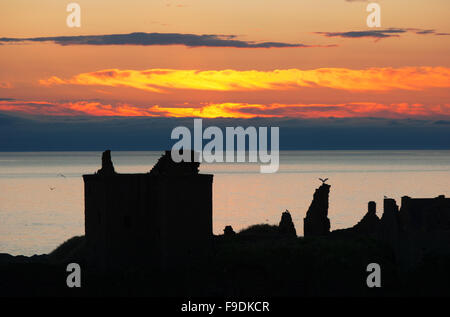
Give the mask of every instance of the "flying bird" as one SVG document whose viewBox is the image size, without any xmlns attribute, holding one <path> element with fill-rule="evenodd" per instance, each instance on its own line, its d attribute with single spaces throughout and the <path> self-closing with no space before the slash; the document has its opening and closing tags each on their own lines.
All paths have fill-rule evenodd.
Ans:
<svg viewBox="0 0 450 317">
<path fill-rule="evenodd" d="M 55 188 L 56 187 L 49 187 L 49 189 L 53 191 Z"/>
<path fill-rule="evenodd" d="M 66 176 L 60 173 L 60 174 L 57 175 L 60 176 L 64 178 L 66 178 Z"/>
<path fill-rule="evenodd" d="M 325 184 L 325 182 L 330 178 L 324 178 L 326 179 L 319 178 L 319 180 L 323 183 L 321 184 Z"/>
</svg>

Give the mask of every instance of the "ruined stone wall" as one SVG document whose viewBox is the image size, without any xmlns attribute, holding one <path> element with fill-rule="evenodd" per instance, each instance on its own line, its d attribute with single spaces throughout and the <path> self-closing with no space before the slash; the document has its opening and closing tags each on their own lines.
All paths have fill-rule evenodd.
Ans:
<svg viewBox="0 0 450 317">
<path fill-rule="evenodd" d="M 159 186 L 161 190 L 158 198 L 160 202 L 159 209 L 161 216 L 160 229 L 161 227 L 161 258 L 164 267 L 170 267 L 174 265 L 181 265 L 180 261 L 193 262 L 204 260 L 210 251 L 213 233 L 212 230 L 212 208 L 213 204 L 212 199 L 212 175 L 200 175 L 160 177 L 159 181 Z"/>
<path fill-rule="evenodd" d="M 308 210 L 304 219 L 304 237 L 313 236 L 320 236 L 327 235 L 330 231 L 330 222 L 328 216 L 328 207 L 329 203 L 328 199 L 329 197 L 330 185 L 323 183 L 320 187 L 316 189 L 313 198 L 313 200 Z"/>
<path fill-rule="evenodd" d="M 88 248 L 95 263 L 103 267 L 121 267 L 130 263 L 153 264 L 159 266 L 169 265 L 173 260 L 196 255 L 207 249 L 212 236 L 212 175 L 155 176 L 148 174 L 116 174 L 106 175 L 96 174 L 84 176 L 85 186 L 85 229 Z"/>
</svg>

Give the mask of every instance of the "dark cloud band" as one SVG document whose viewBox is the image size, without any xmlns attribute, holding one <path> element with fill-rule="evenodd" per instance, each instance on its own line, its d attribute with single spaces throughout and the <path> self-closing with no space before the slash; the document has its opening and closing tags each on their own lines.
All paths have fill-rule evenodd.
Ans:
<svg viewBox="0 0 450 317">
<path fill-rule="evenodd" d="M 390 29 L 356 31 L 338 32 L 314 32 L 327 37 L 355 38 L 371 38 L 380 39 L 394 37 L 398 37 L 402 34 L 409 32 L 414 33 L 420 35 L 450 35 L 449 33 L 440 33 L 433 29 L 428 29 L 406 28 L 388 28 Z"/>
<path fill-rule="evenodd" d="M 221 35 L 207 34 L 201 35 L 173 33 L 130 33 L 128 34 L 92 35 L 70 36 L 45 37 L 23 38 L 0 38 L 0 43 L 5 44 L 10 43 L 33 42 L 52 42 L 61 45 L 139 45 L 143 46 L 162 45 L 182 45 L 190 47 L 221 47 L 244 48 L 296 48 L 319 47 L 329 47 L 334 45 L 308 45 L 299 43 L 267 42 L 244 41 L 236 39 L 236 35 Z"/>
</svg>

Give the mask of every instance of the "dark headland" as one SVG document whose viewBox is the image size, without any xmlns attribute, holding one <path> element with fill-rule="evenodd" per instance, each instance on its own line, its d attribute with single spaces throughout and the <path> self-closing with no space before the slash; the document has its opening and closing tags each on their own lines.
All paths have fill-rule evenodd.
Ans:
<svg viewBox="0 0 450 317">
<path fill-rule="evenodd" d="M 304 237 L 298 237 L 289 211 L 282 212 L 279 225 L 256 224 L 236 233 L 230 225 L 225 227 L 222 235 L 212 235 L 212 197 L 213 175 L 199 174 L 199 163 L 181 162 L 175 163 L 167 151 L 147 174 L 120 174 L 115 172 L 109 150 L 102 154 L 102 167 L 95 174 L 83 176 L 85 187 L 85 236 L 73 237 L 49 254 L 29 257 L 0 254 L 0 296 L 233 296 L 409 296 L 450 295 L 450 199 L 443 196 L 432 198 L 418 198 L 402 197 L 400 208 L 394 199 L 384 198 L 382 218 L 377 217 L 375 202 L 369 202 L 367 213 L 357 224 L 350 228 L 331 231 L 328 211 L 331 186 L 324 181 L 315 191 L 312 201 L 304 219 Z M 82 288 L 68 288 L 66 284 L 66 265 L 77 262 L 82 268 Z M 381 266 L 382 288 L 369 288 L 365 282 L 369 273 L 365 270 L 370 262 Z"/>
</svg>

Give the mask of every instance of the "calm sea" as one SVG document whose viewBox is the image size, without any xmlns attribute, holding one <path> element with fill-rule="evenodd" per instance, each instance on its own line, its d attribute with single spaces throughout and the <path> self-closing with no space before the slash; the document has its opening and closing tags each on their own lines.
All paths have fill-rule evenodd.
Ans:
<svg viewBox="0 0 450 317">
<path fill-rule="evenodd" d="M 257 223 L 278 224 L 282 211 L 287 210 L 291 211 L 298 235 L 303 235 L 303 220 L 315 189 L 320 185 L 319 177 L 328 178 L 331 185 L 329 217 L 332 224 L 332 229 L 348 227 L 356 223 L 366 213 L 368 200 L 376 200 L 378 216 L 382 214 L 382 201 L 384 196 L 395 198 L 399 204 L 400 196 L 407 195 L 413 197 L 433 197 L 443 194 L 450 197 L 450 151 L 291 151 L 281 152 L 279 172 L 273 174 L 259 174 L 259 164 L 202 164 L 201 172 L 214 174 L 214 217 L 214 233 L 219 234 L 226 225 L 232 225 L 236 231 Z M 101 152 L 21 152 L 17 153 L 0 153 L 0 253 L 32 255 L 50 252 L 61 243 L 72 236 L 84 234 L 83 185 L 81 174 L 95 172 L 100 166 Z M 112 152 L 116 171 L 125 173 L 149 171 L 162 152 Z"/>
</svg>

